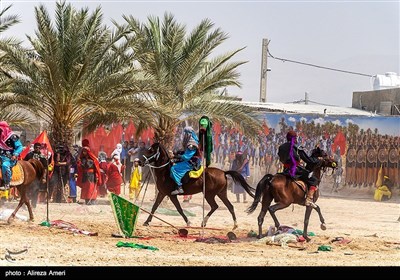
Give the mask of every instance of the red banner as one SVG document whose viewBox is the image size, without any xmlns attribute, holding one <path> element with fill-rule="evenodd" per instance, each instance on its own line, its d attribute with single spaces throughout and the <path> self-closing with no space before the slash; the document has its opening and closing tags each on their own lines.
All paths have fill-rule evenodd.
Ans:
<svg viewBox="0 0 400 280">
<path fill-rule="evenodd" d="M 40 135 L 33 140 L 31 144 L 40 143 L 41 145 L 41 153 L 47 157 L 50 153 L 52 156 L 52 160 L 50 164 L 53 166 L 54 166 L 54 156 L 53 150 L 50 144 L 46 130 L 44 130 Z M 30 151 L 30 147 L 26 147 L 21 153 L 20 156 L 22 160 Z M 46 156 L 46 151 L 48 155 Z"/>
<path fill-rule="evenodd" d="M 122 142 L 122 140 L 129 141 L 133 139 L 137 142 L 139 140 L 133 138 L 136 132 L 136 128 L 132 122 L 131 122 L 126 126 L 125 131 L 121 124 L 113 124 L 110 130 L 105 130 L 104 126 L 100 127 L 95 131 L 82 137 L 89 140 L 89 146 L 92 152 L 97 156 L 101 147 L 108 157 L 113 151 L 116 147 L 117 144 Z M 154 137 L 154 133 L 152 129 L 147 129 L 141 134 L 140 139 L 147 144 L 148 139 L 151 143 Z"/>
</svg>

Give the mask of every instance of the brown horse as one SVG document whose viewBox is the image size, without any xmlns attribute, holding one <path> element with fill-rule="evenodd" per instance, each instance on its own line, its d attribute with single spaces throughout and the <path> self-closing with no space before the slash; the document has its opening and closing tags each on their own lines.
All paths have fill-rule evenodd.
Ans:
<svg viewBox="0 0 400 280">
<path fill-rule="evenodd" d="M 168 196 L 189 227 L 190 222 L 184 213 L 178 200 L 176 195 L 169 195 L 174 189 L 175 184 L 170 175 L 170 169 L 172 164 L 165 148 L 159 143 L 155 143 L 145 151 L 143 156 L 144 160 L 143 165 L 147 165 L 152 169 L 154 169 L 156 180 L 156 186 L 159 191 L 151 211 L 151 213 L 145 222 L 144 225 L 148 226 L 152 219 L 152 214 L 154 214 L 157 208 L 164 198 Z M 205 198 L 211 209 L 202 222 L 202 226 L 205 227 L 209 218 L 218 207 L 214 196 L 218 196 L 231 213 L 234 223 L 234 229 L 237 228 L 237 223 L 233 205 L 229 202 L 227 195 L 227 188 L 228 184 L 226 175 L 230 175 L 235 182 L 239 182 L 246 192 L 252 197 L 254 197 L 254 189 L 250 186 L 239 172 L 231 170 L 227 171 L 212 167 L 209 167 L 204 170 L 205 174 Z M 184 195 L 190 195 L 202 192 L 203 190 L 203 175 L 196 179 L 190 178 L 187 182 L 183 179 L 183 183 Z"/>
<path fill-rule="evenodd" d="M 262 238 L 262 226 L 266 213 L 269 211 L 274 221 L 276 229 L 278 229 L 280 225 L 275 213 L 278 210 L 286 208 L 293 203 L 305 206 L 306 186 L 302 181 L 295 181 L 284 174 L 280 173 L 274 175 L 266 174 L 259 182 L 257 186 L 254 200 L 251 206 L 246 210 L 250 215 L 257 207 L 262 196 L 262 208 L 258 218 L 258 222 L 259 232 L 258 237 Z M 337 164 L 334 160 L 328 157 L 324 151 L 318 148 L 313 150 L 312 157 L 317 157 L 321 158 L 320 163 L 312 168 L 305 168 L 313 171 L 314 175 L 320 182 L 323 172 L 325 172 L 328 167 L 333 169 L 336 168 Z M 311 212 L 313 208 L 312 206 L 306 207 L 304 223 L 303 236 L 308 242 L 310 240 L 307 235 L 307 229 Z M 321 229 L 326 230 L 326 225 L 319 206 L 315 204 L 315 209 L 319 216 L 321 223 Z M 314 202 L 317 201 L 319 194 L 318 188 L 314 195 Z M 273 199 L 277 203 L 271 206 L 270 206 Z"/>
<path fill-rule="evenodd" d="M 19 193 L 20 199 L 19 203 L 17 207 L 8 219 L 8 223 L 11 223 L 15 216 L 18 211 L 23 204 L 26 204 L 29 214 L 30 221 L 34 220 L 32 209 L 28 195 L 28 190 L 32 182 L 36 179 L 43 179 L 45 174 L 45 168 L 39 160 L 33 159 L 28 160 L 30 161 L 19 160 L 18 163 L 22 168 L 23 172 L 23 182 L 15 186 L 11 181 L 11 187 L 16 187 Z"/>
</svg>

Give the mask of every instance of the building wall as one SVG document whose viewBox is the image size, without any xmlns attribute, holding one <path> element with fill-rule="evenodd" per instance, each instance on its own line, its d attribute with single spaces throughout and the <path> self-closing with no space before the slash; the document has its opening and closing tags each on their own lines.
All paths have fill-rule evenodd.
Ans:
<svg viewBox="0 0 400 280">
<path fill-rule="evenodd" d="M 353 92 L 352 107 L 368 111 L 374 112 L 385 115 L 400 115 L 399 111 L 400 109 L 400 88 L 393 88 L 389 89 L 380 90 L 357 92 Z M 397 111 L 396 106 L 398 109 Z"/>
</svg>

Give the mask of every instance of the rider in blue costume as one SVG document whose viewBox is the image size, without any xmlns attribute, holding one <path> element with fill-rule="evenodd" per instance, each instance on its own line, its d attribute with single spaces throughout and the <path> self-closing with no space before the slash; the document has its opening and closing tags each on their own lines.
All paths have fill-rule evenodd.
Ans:
<svg viewBox="0 0 400 280">
<path fill-rule="evenodd" d="M 23 146 L 17 135 L 12 131 L 7 122 L 1 120 L 0 125 L 0 154 L 2 169 L 2 183 L 0 187 L 0 190 L 8 190 L 10 187 L 10 183 L 12 176 L 12 169 L 17 163 L 17 159 L 23 149 Z"/>
<path fill-rule="evenodd" d="M 193 164 L 191 160 L 194 156 L 198 156 L 199 154 L 198 148 L 199 142 L 198 136 L 192 127 L 184 127 L 184 136 L 182 144 L 185 151 L 182 154 L 178 153 L 172 161 L 176 163 L 171 167 L 170 177 L 176 182 L 175 190 L 171 192 L 171 195 L 176 195 L 185 193 L 182 186 L 181 180 L 187 171 L 193 170 Z"/>
</svg>

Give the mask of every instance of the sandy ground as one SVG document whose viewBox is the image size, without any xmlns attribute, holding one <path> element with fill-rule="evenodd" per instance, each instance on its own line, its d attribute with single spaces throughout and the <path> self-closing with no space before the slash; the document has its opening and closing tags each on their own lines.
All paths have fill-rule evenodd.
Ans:
<svg viewBox="0 0 400 280">
<path fill-rule="evenodd" d="M 189 228 L 189 238 L 178 237 L 176 229 L 154 218 L 149 228 L 142 225 L 148 215 L 141 211 L 136 229 L 136 235 L 142 237 L 128 239 L 111 237 L 112 233 L 118 232 L 110 205 L 107 198 L 101 198 L 98 205 L 88 206 L 75 203 L 50 204 L 49 213 L 50 220 L 63 220 L 74 224 L 80 229 L 97 233 L 97 236 L 90 236 L 52 227 L 39 226 L 40 222 L 46 220 L 46 204 L 39 204 L 35 210 L 35 222 L 28 222 L 17 219 L 10 225 L 0 220 L 0 230 L 3 241 L 0 245 L 0 266 L 311 266 L 400 266 L 400 224 L 397 220 L 400 214 L 400 200 L 397 193 L 392 200 L 385 202 L 375 202 L 372 198 L 372 189 L 363 190 L 343 188 L 338 193 L 332 194 L 329 187 L 321 188 L 322 194 L 318 202 L 326 219 L 327 230 L 322 232 L 316 211 L 312 213 L 309 230 L 316 234 L 309 243 L 300 243 L 285 247 L 277 245 L 269 245 L 254 238 L 246 238 L 250 230 L 257 230 L 257 218 L 260 208 L 250 215 L 244 212 L 250 203 L 233 203 L 238 219 L 239 228 L 234 231 L 239 240 L 228 243 L 209 244 L 195 241 L 198 237 L 216 237 L 225 238 L 233 226 L 232 217 L 221 201 L 217 200 L 220 207 L 210 218 L 205 231 L 199 228 L 202 218 L 202 194 L 196 194 L 189 203 L 182 203 L 184 209 L 196 215 L 190 219 L 194 228 Z M 277 214 L 282 224 L 299 229 L 303 228 L 304 207 L 296 205 L 280 211 Z M 178 228 L 186 227 L 183 219 L 179 216 L 156 214 Z M 118 241 L 154 246 L 160 250 L 136 249 L 116 246 Z M 150 185 L 142 207 L 148 208 L 153 204 L 149 201 L 155 194 Z M 13 256 L 13 261 L 5 259 L 6 249 L 17 251 L 28 249 L 25 253 Z M 347 244 L 331 242 L 336 237 L 342 237 L 352 241 Z M 329 245 L 333 249 L 328 252 L 316 251 L 320 245 Z M 264 232 L 273 222 L 268 213 L 264 223 Z M 9 202 L 1 210 L 8 208 L 14 209 L 17 202 Z M 166 202 L 165 208 L 175 209 L 171 202 Z M 20 209 L 19 214 L 28 216 L 26 209 Z M 233 194 L 229 193 L 231 202 L 236 200 Z"/>
</svg>

